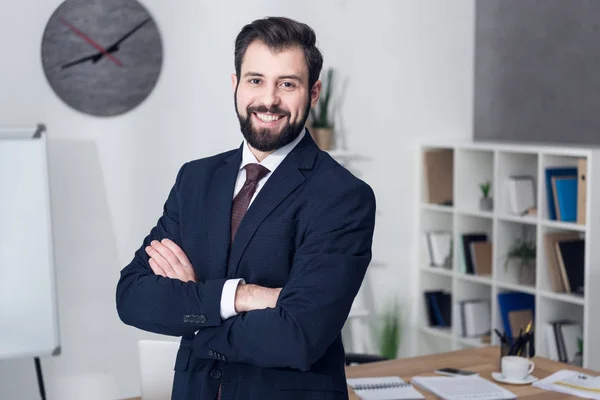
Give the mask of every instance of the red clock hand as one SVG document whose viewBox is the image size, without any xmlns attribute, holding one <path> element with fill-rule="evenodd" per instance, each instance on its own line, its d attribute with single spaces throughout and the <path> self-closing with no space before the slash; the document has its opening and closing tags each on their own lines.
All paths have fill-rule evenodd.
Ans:
<svg viewBox="0 0 600 400">
<path fill-rule="evenodd" d="M 78 29 L 63 18 L 59 18 L 61 22 L 68 27 L 76 34 L 82 38 L 87 42 L 114 62 L 117 66 L 121 67 L 123 66 L 122 62 L 118 60 L 118 59 L 108 52 L 101 46 L 94 41 Z"/>
</svg>

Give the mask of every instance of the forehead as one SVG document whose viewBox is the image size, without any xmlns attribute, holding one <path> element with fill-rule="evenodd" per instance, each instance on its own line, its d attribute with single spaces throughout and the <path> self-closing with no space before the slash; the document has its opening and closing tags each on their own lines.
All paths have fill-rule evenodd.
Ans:
<svg viewBox="0 0 600 400">
<path fill-rule="evenodd" d="M 241 68 L 241 76 L 248 71 L 262 74 L 267 77 L 274 77 L 286 75 L 297 75 L 307 79 L 308 75 L 308 70 L 302 49 L 299 47 L 288 48 L 278 52 L 271 51 L 268 46 L 258 41 L 254 41 L 248 47 L 244 56 Z"/>
</svg>

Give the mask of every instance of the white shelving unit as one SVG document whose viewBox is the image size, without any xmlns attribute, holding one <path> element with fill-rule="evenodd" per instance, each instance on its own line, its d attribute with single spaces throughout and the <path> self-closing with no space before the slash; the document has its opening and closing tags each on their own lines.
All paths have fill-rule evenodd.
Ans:
<svg viewBox="0 0 600 400">
<path fill-rule="evenodd" d="M 484 345 L 481 340 L 461 337 L 458 323 L 450 328 L 442 329 L 429 326 L 427 308 L 423 292 L 427 290 L 451 290 L 453 303 L 466 299 L 490 298 L 492 310 L 491 321 L 492 345 L 499 345 L 499 341 L 492 329 L 504 330 L 498 304 L 498 294 L 505 292 L 525 292 L 535 296 L 535 342 L 537 355 L 548 356 L 543 327 L 545 323 L 559 319 L 575 319 L 583 324 L 583 366 L 600 372 L 600 316 L 600 273 L 600 213 L 594 206 L 600 198 L 600 149 L 502 143 L 469 142 L 421 144 L 420 151 L 435 149 L 449 149 L 453 151 L 453 203 L 448 206 L 429 204 L 425 201 L 426 185 L 423 166 L 424 160 L 420 156 L 419 173 L 420 190 L 418 200 L 419 215 L 415 243 L 419 249 L 416 264 L 418 283 L 415 287 L 414 321 L 419 331 L 416 337 L 415 355 L 428 354 Z M 585 237 L 585 296 L 553 292 L 546 262 L 544 233 L 558 231 L 575 231 Z M 549 220 L 545 168 L 552 166 L 576 166 L 579 158 L 587 158 L 587 176 L 586 225 Z M 462 233 L 475 230 L 486 232 L 492 244 L 492 277 L 469 275 L 460 271 L 458 254 Z M 529 285 L 521 284 L 513 269 L 504 269 L 504 257 L 510 245 L 525 225 L 535 234 L 536 250 L 535 282 Z M 510 175 L 534 175 L 536 185 L 537 215 L 522 216 L 510 214 L 509 200 L 503 184 Z M 432 229 L 450 230 L 453 234 L 453 253 L 451 270 L 429 266 L 421 241 L 423 232 Z M 494 206 L 492 211 L 479 210 L 480 182 L 491 181 Z"/>
</svg>

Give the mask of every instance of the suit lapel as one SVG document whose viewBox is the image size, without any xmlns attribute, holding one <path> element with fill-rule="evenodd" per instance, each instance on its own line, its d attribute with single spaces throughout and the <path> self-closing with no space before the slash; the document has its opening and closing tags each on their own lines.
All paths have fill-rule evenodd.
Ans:
<svg viewBox="0 0 600 400">
<path fill-rule="evenodd" d="M 249 207 L 238 228 L 231 251 L 228 272 L 228 278 L 237 277 L 237 270 L 242 256 L 248 244 L 256 230 L 266 217 L 286 198 L 299 186 L 306 180 L 300 169 L 311 169 L 314 163 L 318 150 L 307 129 L 305 136 L 298 144 L 286 157 L 269 178 Z"/>
<path fill-rule="evenodd" d="M 227 259 L 229 252 L 230 241 L 231 207 L 235 183 L 241 161 L 242 150 L 240 149 L 227 158 L 219 168 L 215 172 L 210 183 L 208 195 L 207 218 L 207 223 L 210 251 L 212 262 L 217 277 L 222 277 L 226 276 L 227 268 Z"/>
</svg>

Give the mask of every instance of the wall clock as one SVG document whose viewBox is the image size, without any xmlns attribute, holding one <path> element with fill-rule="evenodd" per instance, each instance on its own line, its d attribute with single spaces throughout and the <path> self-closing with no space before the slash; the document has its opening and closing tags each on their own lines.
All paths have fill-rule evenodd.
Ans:
<svg viewBox="0 0 600 400">
<path fill-rule="evenodd" d="M 49 83 L 55 93 L 67 104 L 75 109 L 87 114 L 102 117 L 119 115 L 135 108 L 147 98 L 156 85 L 162 68 L 163 48 L 159 31 L 152 17 L 142 5 L 135 0 L 66 0 L 56 10 L 50 18 L 45 28 L 42 41 L 41 55 L 44 72 Z"/>
</svg>

